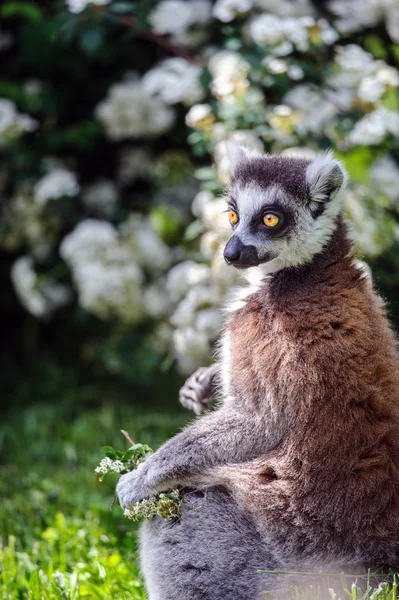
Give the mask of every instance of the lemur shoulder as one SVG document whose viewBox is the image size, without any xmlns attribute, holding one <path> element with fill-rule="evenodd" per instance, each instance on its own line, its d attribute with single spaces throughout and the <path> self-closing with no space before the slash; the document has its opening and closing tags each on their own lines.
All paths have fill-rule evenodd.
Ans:
<svg viewBox="0 0 399 600">
<path fill-rule="evenodd" d="M 165 444 L 136 471 L 122 477 L 117 487 L 121 504 L 127 505 L 175 485 L 208 490 L 216 509 L 206 517 L 219 525 L 230 518 L 220 508 L 219 497 L 232 499 L 241 518 L 249 519 L 261 537 L 245 555 L 249 565 L 254 557 L 266 556 L 280 568 L 294 569 L 346 565 L 358 567 L 398 566 L 399 560 L 399 365 L 396 340 L 385 315 L 385 308 L 364 269 L 355 261 L 341 204 L 347 174 L 330 153 L 321 153 L 312 161 L 278 156 L 252 155 L 239 146 L 230 148 L 232 171 L 228 205 L 233 234 L 224 250 L 225 262 L 249 272 L 252 285 L 235 300 L 227 312 L 220 357 L 223 400 L 217 410 L 203 416 Z M 224 598 L 222 575 L 214 575 L 212 591 L 204 578 L 202 596 L 188 595 L 195 583 L 182 575 L 174 557 L 174 578 L 181 583 L 180 592 L 188 598 Z M 155 582 L 153 571 L 147 565 L 147 581 L 151 600 L 162 598 L 162 582 Z M 149 531 L 143 539 L 143 557 L 156 547 L 155 537 Z M 204 370 L 199 379 L 206 383 L 214 381 L 217 367 L 213 367 L 208 378 Z M 256 598 L 261 596 L 261 587 L 249 588 Z M 204 552 L 217 543 L 211 535 Z M 242 543 L 244 534 L 236 532 L 236 544 Z M 194 518 L 200 521 L 201 509 Z M 165 545 L 163 558 L 169 554 Z"/>
</svg>

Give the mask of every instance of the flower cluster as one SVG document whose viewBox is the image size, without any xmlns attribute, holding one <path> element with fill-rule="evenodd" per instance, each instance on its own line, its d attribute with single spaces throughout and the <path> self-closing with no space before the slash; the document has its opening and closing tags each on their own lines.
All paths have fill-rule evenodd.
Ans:
<svg viewBox="0 0 399 600">
<path fill-rule="evenodd" d="M 105 475 L 111 472 L 121 474 L 125 472 L 126 470 L 125 466 L 123 462 L 119 460 L 113 460 L 108 457 L 104 457 L 100 462 L 100 463 L 95 469 L 95 473 L 99 475 L 99 480 L 102 481 Z"/>
<path fill-rule="evenodd" d="M 0 146 L 4 146 L 8 142 L 17 137 L 25 132 L 31 132 L 38 128 L 38 122 L 26 114 L 19 113 L 15 104 L 15 103 L 10 100 L 4 98 L 0 98 Z"/>
<path fill-rule="evenodd" d="M 173 125 L 175 118 L 174 110 L 167 106 L 161 97 L 147 92 L 142 80 L 135 78 L 111 86 L 106 99 L 99 103 L 95 110 L 96 117 L 103 123 L 106 133 L 110 140 L 115 141 L 130 138 L 147 138 L 156 137 L 168 131 Z"/>
<path fill-rule="evenodd" d="M 345 209 L 353 222 L 353 234 L 359 251 L 383 272 L 399 273 L 396 248 L 399 241 L 399 99 L 399 12 L 397 0 L 332 0 L 322 9 L 312 0 L 161 0 L 148 3 L 114 3 L 107 0 L 66 0 L 65 44 L 85 70 L 62 68 L 65 84 L 54 75 L 42 80 L 43 67 L 40 62 L 27 81 L 22 68 L 19 88 L 4 84 L 0 101 L 0 146 L 6 151 L 0 161 L 1 224 L 0 247 L 12 256 L 11 280 L 22 306 L 37 318 L 57 317 L 57 309 L 68 306 L 70 319 L 78 306 L 94 316 L 93 329 L 86 333 L 91 355 L 107 355 L 107 364 L 126 364 L 125 373 L 144 371 L 173 365 L 185 375 L 211 360 L 221 327 L 222 307 L 239 276 L 224 264 L 221 251 L 230 231 L 223 198 L 231 171 L 224 141 L 230 138 L 256 152 L 292 153 L 310 158 L 321 148 L 332 148 L 351 174 Z M 1 29 L 0 50 L 6 53 L 19 32 Z M 94 70 L 90 86 L 82 86 L 82 73 Z M 389 287 L 399 286 L 399 277 L 389 275 Z M 13 82 L 18 65 L 13 62 L 8 77 Z M 136 35 L 124 35 L 129 27 Z"/>
<path fill-rule="evenodd" d="M 167 493 L 161 493 L 156 496 L 146 499 L 144 499 L 136 503 L 130 508 L 124 510 L 125 517 L 134 521 L 139 521 L 152 518 L 158 515 L 159 516 L 168 521 L 178 519 L 180 519 L 181 515 L 180 509 L 182 501 L 178 490 L 174 490 L 173 492 Z"/>
</svg>

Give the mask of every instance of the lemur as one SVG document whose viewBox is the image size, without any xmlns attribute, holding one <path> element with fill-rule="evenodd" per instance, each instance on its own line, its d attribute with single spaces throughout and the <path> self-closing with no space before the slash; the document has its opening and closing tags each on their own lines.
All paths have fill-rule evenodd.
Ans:
<svg viewBox="0 0 399 600">
<path fill-rule="evenodd" d="M 200 417 L 161 447 L 135 471 L 121 477 L 116 489 L 121 505 L 125 507 L 161 491 L 180 485 L 188 502 L 182 503 L 182 520 L 168 523 L 157 518 L 145 523 L 141 530 L 141 563 L 150 600 L 259 600 L 274 580 L 258 573 L 259 569 L 305 570 L 360 569 L 399 565 L 399 359 L 395 337 L 387 321 L 384 306 L 364 268 L 355 260 L 342 205 L 346 171 L 330 152 L 320 153 L 312 160 L 270 155 L 253 155 L 240 146 L 230 145 L 231 183 L 228 198 L 228 215 L 233 232 L 223 252 L 226 263 L 248 272 L 251 282 L 227 310 L 220 355 L 221 400 L 217 409 Z M 218 367 L 213 366 L 211 372 L 201 371 L 195 380 L 213 382 Z M 187 400 L 191 384 L 182 391 Z M 203 400 L 194 392 L 193 401 Z"/>
</svg>

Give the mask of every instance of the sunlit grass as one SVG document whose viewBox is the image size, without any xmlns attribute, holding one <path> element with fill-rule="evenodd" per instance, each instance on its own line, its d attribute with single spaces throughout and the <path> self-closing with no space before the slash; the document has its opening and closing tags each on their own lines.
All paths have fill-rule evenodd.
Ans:
<svg viewBox="0 0 399 600">
<path fill-rule="evenodd" d="M 145 595 L 138 568 L 135 525 L 124 517 L 119 507 L 109 510 L 116 478 L 111 476 L 103 483 L 99 483 L 93 471 L 102 456 L 101 446 L 110 443 L 122 449 L 127 443 L 119 431 L 123 427 L 129 430 L 134 439 L 143 439 L 155 447 L 178 430 L 185 420 L 181 413 L 155 412 L 115 404 L 84 411 L 74 416 L 61 406 L 44 405 L 24 410 L 0 426 L 0 599 L 5 600 L 73 600 L 81 598 L 133 600 L 143 600 Z"/>
<path fill-rule="evenodd" d="M 145 600 L 145 594 L 138 567 L 136 525 L 125 518 L 117 505 L 110 511 L 116 477 L 109 475 L 103 483 L 98 482 L 94 469 L 102 457 L 101 447 L 106 444 L 123 449 L 127 441 L 120 433 L 121 428 L 127 429 L 134 440 L 147 443 L 155 448 L 167 438 L 178 431 L 190 415 L 163 409 L 121 405 L 111 400 L 96 408 L 78 410 L 67 403 L 47 404 L 20 410 L 0 424 L 0 600 L 76 600 L 80 599 L 123 600 Z M 359 586 L 342 578 L 339 595 L 327 584 L 312 581 L 312 586 L 292 587 L 287 600 L 320 600 L 328 590 L 330 600 L 399 600 L 396 582 L 392 585 L 382 582 L 377 589 L 370 584 Z M 265 600 L 273 598 L 265 593 Z"/>
</svg>

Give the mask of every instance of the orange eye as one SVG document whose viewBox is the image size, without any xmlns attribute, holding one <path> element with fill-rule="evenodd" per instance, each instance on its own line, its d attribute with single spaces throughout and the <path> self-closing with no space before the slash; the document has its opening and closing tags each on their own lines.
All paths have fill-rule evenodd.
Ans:
<svg viewBox="0 0 399 600">
<path fill-rule="evenodd" d="M 280 222 L 280 218 L 277 216 L 273 214 L 265 214 L 263 217 L 263 223 L 268 227 L 275 227 Z"/>
<path fill-rule="evenodd" d="M 233 210 L 229 210 L 228 213 L 228 217 L 231 224 L 236 224 L 238 221 L 238 217 L 237 213 Z"/>
</svg>

